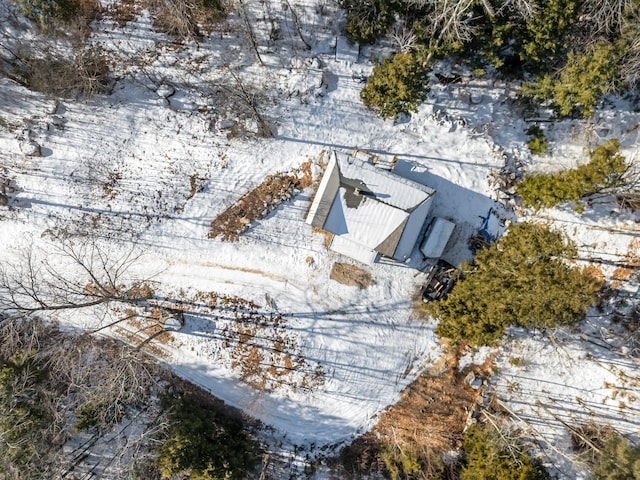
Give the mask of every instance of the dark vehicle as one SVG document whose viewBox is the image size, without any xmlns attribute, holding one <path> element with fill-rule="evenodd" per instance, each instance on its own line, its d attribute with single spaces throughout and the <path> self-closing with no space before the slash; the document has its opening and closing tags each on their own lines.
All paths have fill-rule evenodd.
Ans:
<svg viewBox="0 0 640 480">
<path fill-rule="evenodd" d="M 432 301 L 443 299 L 447 297 L 459 275 L 459 270 L 454 266 L 443 260 L 439 260 L 436 264 L 432 266 L 428 274 L 428 279 L 421 293 L 423 302 L 428 303 Z"/>
</svg>

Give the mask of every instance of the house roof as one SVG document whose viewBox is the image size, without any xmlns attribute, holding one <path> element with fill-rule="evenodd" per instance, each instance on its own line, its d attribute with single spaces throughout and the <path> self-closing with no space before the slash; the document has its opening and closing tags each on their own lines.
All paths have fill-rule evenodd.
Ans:
<svg viewBox="0 0 640 480">
<path fill-rule="evenodd" d="M 411 253 L 430 207 L 435 190 L 407 179 L 356 158 L 334 152 L 327 166 L 306 220 L 310 224 L 334 234 L 334 238 L 331 245 L 332 249 L 366 263 L 372 263 L 378 253 L 399 260 L 405 260 Z"/>
</svg>

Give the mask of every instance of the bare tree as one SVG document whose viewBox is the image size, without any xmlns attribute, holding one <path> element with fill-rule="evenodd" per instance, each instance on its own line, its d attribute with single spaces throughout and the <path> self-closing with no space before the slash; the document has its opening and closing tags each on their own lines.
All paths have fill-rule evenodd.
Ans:
<svg viewBox="0 0 640 480">
<path fill-rule="evenodd" d="M 238 11 L 244 23 L 249 40 L 258 61 L 261 66 L 265 65 L 259 51 L 259 47 L 256 35 L 243 0 L 237 0 Z"/>
<path fill-rule="evenodd" d="M 435 50 L 444 45 L 470 41 L 474 36 L 476 28 L 474 21 L 473 9 L 476 5 L 476 0 L 404 0 L 407 5 L 425 10 L 429 13 L 421 22 L 425 30 L 425 37 L 430 38 L 429 51 L 426 61 L 428 63 Z M 483 2 L 484 7 L 490 7 L 489 2 Z M 488 13 L 493 14 L 492 10 Z"/>
<path fill-rule="evenodd" d="M 396 45 L 398 50 L 403 53 L 408 53 L 414 50 L 417 43 L 417 36 L 415 33 L 414 29 L 403 24 L 396 24 L 393 29 L 391 36 L 391 38 Z"/>
<path fill-rule="evenodd" d="M 139 259 L 141 254 L 134 249 L 119 252 L 99 243 L 92 239 L 74 239 L 62 238 L 53 247 L 53 252 L 48 254 L 36 249 L 32 245 L 23 250 L 16 263 L 0 265 L 0 310 L 25 315 L 31 315 L 39 312 L 85 308 L 109 303 L 114 301 L 137 305 L 145 304 L 154 294 L 149 281 L 138 279 L 129 274 L 130 269 Z"/>
<path fill-rule="evenodd" d="M 268 121 L 263 114 L 261 110 L 266 97 L 263 93 L 263 89 L 251 83 L 244 79 L 239 69 L 228 64 L 223 67 L 226 74 L 223 81 L 216 82 L 210 84 L 211 92 L 211 98 L 218 104 L 223 107 L 236 118 L 248 120 L 251 119 L 255 122 L 257 129 L 255 133 L 258 137 L 267 138 L 273 135 L 272 129 Z"/>
<path fill-rule="evenodd" d="M 586 0 L 582 6 L 582 13 L 581 21 L 588 25 L 591 32 L 591 38 L 596 39 L 599 37 L 614 34 L 618 35 L 622 33 L 629 13 L 638 9 L 633 0 Z"/>
</svg>

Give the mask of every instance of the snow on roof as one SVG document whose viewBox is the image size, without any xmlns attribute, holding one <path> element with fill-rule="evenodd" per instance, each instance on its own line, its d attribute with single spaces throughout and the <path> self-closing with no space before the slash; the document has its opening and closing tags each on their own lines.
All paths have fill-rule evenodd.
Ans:
<svg viewBox="0 0 640 480">
<path fill-rule="evenodd" d="M 430 188 L 399 176 L 356 158 L 334 152 L 328 164 L 306 220 L 307 223 L 323 229 L 336 235 L 330 248 L 360 261 L 367 259 L 366 263 L 371 263 L 375 258 L 371 252 L 376 252 L 400 260 L 405 260 L 411 253 L 430 207 L 430 201 L 436 191 Z"/>
<path fill-rule="evenodd" d="M 378 253 L 374 250 L 362 245 L 343 236 L 334 236 L 330 245 L 331 250 L 354 259 L 366 264 L 373 264 L 377 257 Z"/>
<path fill-rule="evenodd" d="M 362 191 L 371 191 L 379 201 L 407 211 L 411 211 L 435 193 L 434 189 L 405 178 L 366 162 L 348 155 L 344 155 L 336 153 L 337 159 L 341 176 L 341 183 L 358 183 Z"/>
<path fill-rule="evenodd" d="M 455 223 L 449 221 L 440 217 L 435 217 L 431 223 L 425 235 L 425 239 L 420 248 L 423 255 L 427 258 L 437 258 L 441 257 L 455 227 Z"/>
<path fill-rule="evenodd" d="M 385 241 L 395 230 L 406 222 L 409 214 L 401 209 L 385 204 L 371 197 L 349 191 L 341 186 L 335 198 L 330 212 L 325 223 L 325 229 L 335 234 L 367 247 L 372 250 Z"/>
</svg>

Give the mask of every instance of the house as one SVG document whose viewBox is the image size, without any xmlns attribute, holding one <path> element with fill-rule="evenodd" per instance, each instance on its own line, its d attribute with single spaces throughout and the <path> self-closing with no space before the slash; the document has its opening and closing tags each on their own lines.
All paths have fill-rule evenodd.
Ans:
<svg viewBox="0 0 640 480">
<path fill-rule="evenodd" d="M 330 249 L 370 265 L 380 255 L 404 262 L 410 257 L 431 207 L 435 190 L 400 176 L 361 159 L 333 151 L 306 219 L 306 223 L 333 234 Z"/>
</svg>

